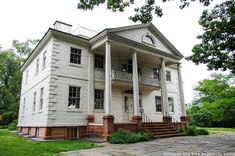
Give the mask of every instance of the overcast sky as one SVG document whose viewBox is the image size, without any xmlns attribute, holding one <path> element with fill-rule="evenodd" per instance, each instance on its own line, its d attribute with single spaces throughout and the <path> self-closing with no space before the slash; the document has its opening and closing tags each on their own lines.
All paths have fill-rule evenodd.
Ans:
<svg viewBox="0 0 235 156">
<path fill-rule="evenodd" d="M 13 0 L 0 0 L 0 44 L 4 49 L 10 47 L 12 40 L 16 39 L 24 42 L 28 38 L 32 39 L 41 38 L 50 26 L 51 28 L 55 20 L 62 21 L 66 23 L 71 24 L 75 27 L 79 25 L 98 31 L 109 28 L 136 24 L 127 19 L 129 16 L 133 14 L 133 8 L 129 8 L 123 13 L 113 13 L 107 10 L 105 6 L 100 6 L 92 11 L 81 11 L 76 8 L 78 0 L 19 0 L 21 1 Z M 203 32 L 198 22 L 202 11 L 206 8 L 197 2 L 195 2 L 188 8 L 181 10 L 178 8 L 179 4 L 178 0 L 173 1 L 175 2 L 169 2 L 161 4 L 164 14 L 162 18 L 154 17 L 153 23 L 166 37 L 184 56 L 190 56 L 193 45 L 200 42 L 196 38 L 196 36 Z M 193 93 L 192 88 L 201 80 L 208 77 L 211 72 L 207 71 L 204 65 L 197 66 L 190 62 L 182 60 L 182 71 L 184 84 L 185 100 L 188 104 L 193 98 Z M 138 0 L 139 3 L 143 3 L 145 0 Z M 222 0 L 216 0 L 216 2 L 220 2 Z"/>
</svg>

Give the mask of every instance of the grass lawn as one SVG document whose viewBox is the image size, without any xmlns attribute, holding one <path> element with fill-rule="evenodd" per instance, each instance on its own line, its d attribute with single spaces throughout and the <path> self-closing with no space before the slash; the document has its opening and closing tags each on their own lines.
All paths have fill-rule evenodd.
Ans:
<svg viewBox="0 0 235 156">
<path fill-rule="evenodd" d="M 235 132 L 235 128 L 216 128 L 212 127 L 214 128 L 208 127 L 200 127 L 200 128 L 208 130 L 210 134 L 223 134 L 227 132 Z"/>
<path fill-rule="evenodd" d="M 16 135 L 17 134 L 12 134 L 12 133 L 5 129 L 0 129 L 0 156 L 51 156 L 55 156 L 59 155 L 60 152 L 70 151 L 75 150 L 92 148 L 97 146 L 93 143 L 84 141 L 60 141 L 40 142 L 33 142 Z"/>
</svg>

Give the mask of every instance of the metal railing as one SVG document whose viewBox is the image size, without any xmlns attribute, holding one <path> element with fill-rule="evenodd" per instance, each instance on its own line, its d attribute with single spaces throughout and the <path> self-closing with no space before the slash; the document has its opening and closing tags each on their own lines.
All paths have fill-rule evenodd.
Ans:
<svg viewBox="0 0 235 156">
<path fill-rule="evenodd" d="M 143 122 L 144 126 L 148 126 L 146 127 L 150 128 L 154 127 L 154 122 L 149 118 L 151 117 L 149 117 L 144 113 L 144 109 L 140 109 L 140 113 L 142 118 L 142 124 Z"/>
</svg>

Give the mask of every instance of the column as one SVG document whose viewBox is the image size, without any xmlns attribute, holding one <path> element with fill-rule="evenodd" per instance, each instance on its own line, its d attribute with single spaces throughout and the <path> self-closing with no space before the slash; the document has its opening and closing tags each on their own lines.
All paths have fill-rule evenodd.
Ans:
<svg viewBox="0 0 235 156">
<path fill-rule="evenodd" d="M 135 51 L 134 50 L 132 56 L 132 60 L 133 76 L 133 95 L 134 111 L 134 116 L 139 116 L 140 112 L 139 111 L 139 88 L 138 73 L 137 57 L 137 52 Z"/>
<path fill-rule="evenodd" d="M 184 99 L 183 84 L 182 79 L 181 68 L 180 64 L 177 64 L 178 77 L 179 89 L 180 100 L 181 106 L 182 116 L 186 116 L 185 103 Z"/>
<path fill-rule="evenodd" d="M 169 117 L 168 101 L 167 89 L 166 82 L 166 77 L 165 64 L 165 60 L 163 57 L 161 60 L 161 96 L 162 100 L 163 112 L 163 122 L 171 122 L 171 117 Z"/>
<path fill-rule="evenodd" d="M 111 115 L 111 106 L 112 98 L 111 81 L 111 42 L 109 41 L 108 40 L 105 44 L 105 95 L 104 99 L 105 107 L 105 114 L 107 115 Z"/>
<path fill-rule="evenodd" d="M 88 76 L 89 80 L 88 85 L 88 108 L 87 123 L 93 123 L 95 118 L 94 117 L 93 111 L 94 107 L 94 52 L 90 51 L 89 52 L 89 61 Z"/>
</svg>

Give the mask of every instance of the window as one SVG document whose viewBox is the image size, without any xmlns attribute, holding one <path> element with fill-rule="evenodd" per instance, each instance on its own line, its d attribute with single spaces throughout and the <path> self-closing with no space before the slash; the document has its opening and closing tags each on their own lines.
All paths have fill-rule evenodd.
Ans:
<svg viewBox="0 0 235 156">
<path fill-rule="evenodd" d="M 28 80 L 28 73 L 29 71 L 27 69 L 25 79 L 25 84 L 27 84 Z"/>
<path fill-rule="evenodd" d="M 160 69 L 156 68 L 153 68 L 153 75 L 154 79 L 158 79 L 159 81 L 160 77 Z"/>
<path fill-rule="evenodd" d="M 68 106 L 70 108 L 80 108 L 80 87 L 77 87 L 69 86 L 69 91 Z"/>
<path fill-rule="evenodd" d="M 168 102 L 169 110 L 170 112 L 174 112 L 174 106 L 173 97 L 168 97 Z"/>
<path fill-rule="evenodd" d="M 171 81 L 171 72 L 170 71 L 166 71 L 166 81 Z"/>
<path fill-rule="evenodd" d="M 26 99 L 25 97 L 23 100 L 23 102 L 22 115 L 24 115 L 25 111 Z"/>
<path fill-rule="evenodd" d="M 161 97 L 159 96 L 155 96 L 155 102 L 156 110 L 157 112 L 161 112 L 162 111 L 161 104 Z"/>
<path fill-rule="evenodd" d="M 78 49 L 71 47 L 70 59 L 70 63 L 81 64 L 81 49 Z"/>
<path fill-rule="evenodd" d="M 42 110 L 43 106 L 43 98 L 44 92 L 44 88 L 41 88 L 40 91 L 40 101 L 39 110 Z"/>
<path fill-rule="evenodd" d="M 126 95 L 124 98 L 124 111 L 126 112 L 130 111 L 129 110 L 128 97 Z"/>
<path fill-rule="evenodd" d="M 104 109 L 104 90 L 100 90 L 96 89 L 95 92 L 95 100 L 94 109 Z"/>
<path fill-rule="evenodd" d="M 37 74 L 39 70 L 39 59 L 37 59 L 36 64 L 36 72 L 35 73 Z"/>
<path fill-rule="evenodd" d="M 45 68 L 46 64 L 46 52 L 47 52 L 46 50 L 43 54 L 43 57 L 42 68 Z"/>
<path fill-rule="evenodd" d="M 33 105 L 33 112 L 35 112 L 36 106 L 36 98 L 37 92 L 34 92 Z"/>
<path fill-rule="evenodd" d="M 104 67 L 104 56 L 102 55 L 95 54 L 95 66 L 96 68 L 100 68 L 103 69 Z"/>
<path fill-rule="evenodd" d="M 142 99 L 140 97 L 139 102 L 139 108 L 142 108 Z"/>
</svg>

